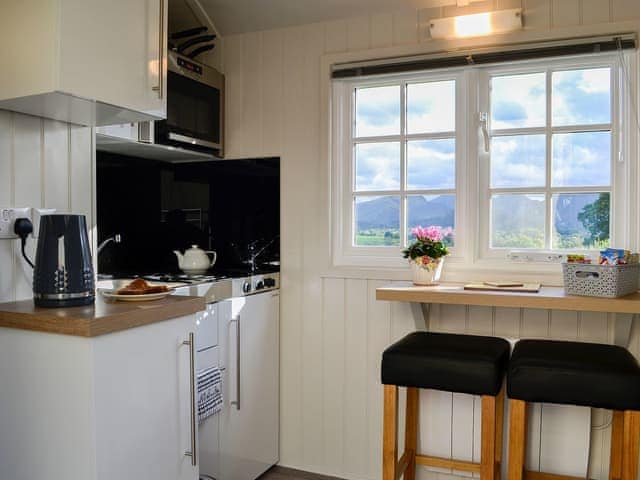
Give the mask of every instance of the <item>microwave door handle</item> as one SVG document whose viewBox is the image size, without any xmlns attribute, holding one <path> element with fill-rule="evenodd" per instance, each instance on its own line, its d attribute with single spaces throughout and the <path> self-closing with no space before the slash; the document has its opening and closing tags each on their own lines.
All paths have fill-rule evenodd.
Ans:
<svg viewBox="0 0 640 480">
<path fill-rule="evenodd" d="M 157 92 L 158 98 L 162 99 L 164 94 L 163 90 L 164 64 L 164 29 L 164 20 L 165 0 L 159 0 L 159 17 L 158 40 L 158 54 L 157 58 L 158 62 L 158 84 L 152 87 L 153 91 Z"/>
</svg>

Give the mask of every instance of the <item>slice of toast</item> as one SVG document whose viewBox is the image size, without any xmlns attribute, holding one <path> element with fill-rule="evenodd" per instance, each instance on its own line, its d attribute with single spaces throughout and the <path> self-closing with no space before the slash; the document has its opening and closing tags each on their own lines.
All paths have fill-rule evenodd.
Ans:
<svg viewBox="0 0 640 480">
<path fill-rule="evenodd" d="M 116 291 L 117 295 L 141 295 L 157 293 L 161 293 L 168 292 L 169 288 L 165 285 L 150 285 L 143 279 L 138 278 L 134 280 L 128 285 Z"/>
</svg>

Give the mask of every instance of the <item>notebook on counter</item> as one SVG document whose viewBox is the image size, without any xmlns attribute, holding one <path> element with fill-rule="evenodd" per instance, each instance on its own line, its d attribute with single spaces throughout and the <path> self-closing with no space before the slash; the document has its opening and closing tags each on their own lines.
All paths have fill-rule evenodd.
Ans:
<svg viewBox="0 0 640 480">
<path fill-rule="evenodd" d="M 529 283 L 507 282 L 480 282 L 476 283 L 472 283 L 464 285 L 464 290 L 489 291 L 517 292 L 528 293 L 538 293 L 541 287 L 541 283 Z"/>
</svg>

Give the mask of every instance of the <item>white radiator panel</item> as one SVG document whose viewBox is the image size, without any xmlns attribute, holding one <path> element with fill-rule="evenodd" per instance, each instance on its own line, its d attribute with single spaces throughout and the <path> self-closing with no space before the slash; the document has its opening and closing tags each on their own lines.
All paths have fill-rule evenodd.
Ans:
<svg viewBox="0 0 640 480">
<path fill-rule="evenodd" d="M 544 472 L 552 472 L 556 474 L 587 478 L 587 471 L 589 456 L 589 448 L 591 429 L 591 409 L 586 407 L 577 407 L 564 405 L 542 404 L 541 427 L 540 470 Z"/>
</svg>

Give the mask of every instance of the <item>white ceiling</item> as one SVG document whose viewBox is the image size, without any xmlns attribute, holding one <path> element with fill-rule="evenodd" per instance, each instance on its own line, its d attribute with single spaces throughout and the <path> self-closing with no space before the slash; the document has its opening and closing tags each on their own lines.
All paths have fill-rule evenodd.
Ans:
<svg viewBox="0 0 640 480">
<path fill-rule="evenodd" d="M 258 31 L 356 16 L 365 13 L 376 13 L 409 9 L 415 10 L 421 8 L 451 4 L 455 4 L 457 0 L 199 0 L 201 5 L 208 14 L 222 35 L 227 35 L 254 31 Z"/>
</svg>

